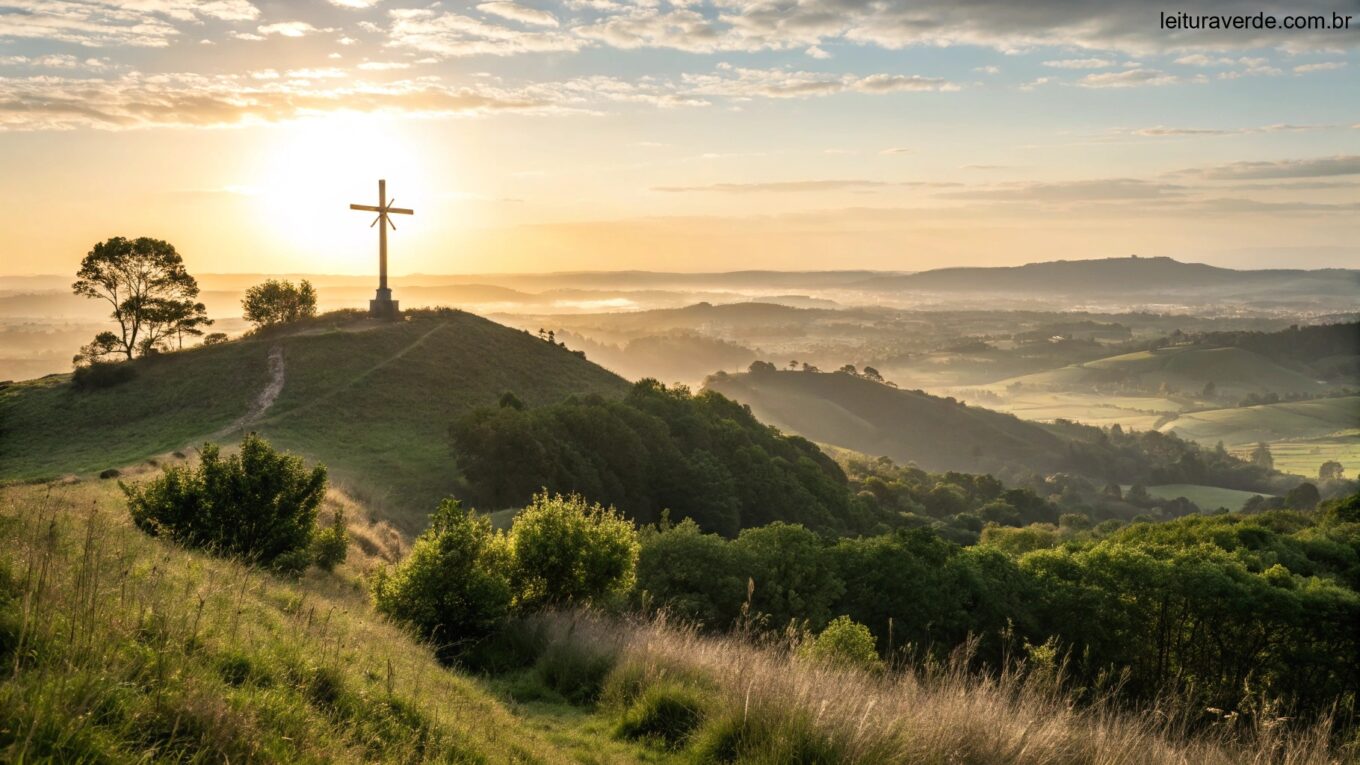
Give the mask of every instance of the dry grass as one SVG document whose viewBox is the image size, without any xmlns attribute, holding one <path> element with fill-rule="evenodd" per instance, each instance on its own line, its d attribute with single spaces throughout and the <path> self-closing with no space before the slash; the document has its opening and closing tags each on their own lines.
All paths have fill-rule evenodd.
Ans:
<svg viewBox="0 0 1360 765">
<path fill-rule="evenodd" d="M 812 664 L 798 655 L 789 641 L 759 644 L 743 637 L 714 637 L 660 620 L 618 620 L 594 615 L 556 614 L 539 617 L 531 627 L 544 634 L 548 645 L 568 643 L 595 654 L 613 654 L 614 666 L 603 693 L 623 696 L 622 707 L 650 687 L 681 682 L 702 689 L 713 702 L 689 744 L 700 761 L 732 758 L 745 762 L 954 763 L 996 763 L 1144 765 L 1150 763 L 1208 765 L 1258 763 L 1318 764 L 1343 761 L 1344 757 L 1329 746 L 1327 720 L 1301 731 L 1280 726 L 1236 727 L 1226 723 L 1190 731 L 1182 715 L 1169 713 L 1167 708 L 1136 713 L 1105 703 L 1075 705 L 1050 673 L 1016 671 L 988 679 L 966 669 L 962 660 L 939 666 L 876 674 Z"/>
<path fill-rule="evenodd" d="M 301 581 L 283 580 L 239 564 L 151 540 L 133 528 L 111 482 L 0 488 L 0 762 L 558 762 L 566 759 L 473 681 L 439 666 L 431 651 L 373 615 L 351 572 L 367 561 L 362 555 L 333 574 L 312 571 Z"/>
</svg>

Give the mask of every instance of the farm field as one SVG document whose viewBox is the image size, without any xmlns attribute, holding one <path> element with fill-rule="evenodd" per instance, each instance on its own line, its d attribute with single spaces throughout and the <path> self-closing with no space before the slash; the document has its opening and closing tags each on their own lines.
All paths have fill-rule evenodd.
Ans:
<svg viewBox="0 0 1360 765">
<path fill-rule="evenodd" d="M 1360 469 L 1360 430 L 1353 430 L 1336 436 L 1324 438 L 1269 443 L 1276 469 L 1285 472 L 1317 479 L 1319 466 L 1326 461 L 1341 462 L 1345 470 L 1344 476 L 1353 479 Z M 1252 447 L 1230 449 L 1237 457 L 1249 458 Z"/>
<path fill-rule="evenodd" d="M 1315 400 L 1211 410 L 1185 414 L 1162 426 L 1160 430 L 1205 444 L 1212 444 L 1222 441 L 1231 448 L 1261 442 L 1297 441 L 1333 438 L 1345 432 L 1360 429 L 1360 395 Z"/>
<path fill-rule="evenodd" d="M 1182 497 L 1194 503 L 1204 512 L 1224 507 L 1232 511 L 1239 510 L 1246 501 L 1254 496 L 1261 496 L 1257 493 L 1216 487 L 1191 484 L 1167 484 L 1145 487 L 1151 496 L 1161 499 L 1174 499 Z M 1125 491 L 1131 487 L 1124 486 Z"/>
</svg>

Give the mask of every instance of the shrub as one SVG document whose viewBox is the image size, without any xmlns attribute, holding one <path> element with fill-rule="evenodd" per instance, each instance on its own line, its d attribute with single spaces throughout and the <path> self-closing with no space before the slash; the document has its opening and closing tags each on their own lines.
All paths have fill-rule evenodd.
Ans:
<svg viewBox="0 0 1360 765">
<path fill-rule="evenodd" d="M 648 688 L 624 713 L 616 729 L 617 735 L 623 738 L 652 740 L 672 749 L 679 749 L 704 720 L 705 706 L 703 696 L 693 689 L 675 683 L 659 683 Z"/>
<path fill-rule="evenodd" d="M 827 626 L 815 639 L 804 644 L 802 649 L 805 656 L 834 666 L 878 671 L 883 666 L 876 649 L 876 640 L 869 628 L 852 620 L 847 616 L 840 616 L 830 622 Z"/>
<path fill-rule="evenodd" d="M 214 332 L 206 335 L 203 339 L 203 345 L 208 346 L 224 343 L 228 341 L 228 337 L 226 333 L 220 332 Z"/>
<path fill-rule="evenodd" d="M 430 525 L 415 542 L 409 555 L 391 571 L 381 570 L 373 580 L 373 596 L 377 610 L 415 629 L 424 636 L 445 646 L 444 653 L 484 637 L 497 627 L 509 611 L 511 595 L 503 541 L 493 530 L 488 519 L 465 509 L 457 500 L 445 499 L 431 517 Z"/>
<path fill-rule="evenodd" d="M 318 567 L 328 572 L 332 570 L 346 559 L 348 547 L 348 534 L 345 523 L 344 511 L 337 508 L 330 526 L 317 531 L 312 544 L 313 556 L 315 562 Z"/>
<path fill-rule="evenodd" d="M 117 468 L 109 468 L 99 472 L 99 479 L 109 479 L 118 477 L 122 474 Z"/>
<path fill-rule="evenodd" d="M 75 389 L 85 392 L 112 387 L 130 381 L 136 377 L 136 370 L 131 364 L 124 362 L 113 362 L 98 361 L 79 366 L 73 371 L 72 382 Z"/>
<path fill-rule="evenodd" d="M 632 525 L 612 508 L 606 509 L 597 504 L 589 505 L 578 494 L 566 497 L 544 493 L 534 497 L 533 502 L 516 516 L 510 534 L 512 554 L 512 575 L 517 599 L 525 606 L 575 604 L 587 604 L 626 590 L 632 583 L 638 552 L 637 536 Z"/>
<path fill-rule="evenodd" d="M 252 433 L 243 440 L 238 454 L 223 458 L 217 445 L 205 444 L 201 451 L 202 459 L 199 467 L 168 466 L 161 477 L 141 487 L 122 484 L 135 525 L 154 536 L 165 536 L 188 546 L 208 548 L 220 554 L 240 556 L 248 561 L 292 572 L 305 567 L 315 525 L 316 512 L 326 489 L 326 469 L 319 466 L 308 471 L 299 457 L 275 450 L 267 441 Z"/>
</svg>

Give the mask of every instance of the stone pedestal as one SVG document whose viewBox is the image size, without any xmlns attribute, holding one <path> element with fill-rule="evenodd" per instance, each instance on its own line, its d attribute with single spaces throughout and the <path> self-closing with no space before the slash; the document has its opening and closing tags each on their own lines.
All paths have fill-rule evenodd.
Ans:
<svg viewBox="0 0 1360 765">
<path fill-rule="evenodd" d="M 374 318 L 393 320 L 400 318 L 399 302 L 391 299 L 391 290 L 387 288 L 378 288 L 374 299 L 370 300 L 370 316 Z"/>
</svg>

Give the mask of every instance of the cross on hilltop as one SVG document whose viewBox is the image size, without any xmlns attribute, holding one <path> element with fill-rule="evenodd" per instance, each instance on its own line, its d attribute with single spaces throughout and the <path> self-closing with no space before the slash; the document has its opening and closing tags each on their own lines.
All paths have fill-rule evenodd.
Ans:
<svg viewBox="0 0 1360 765">
<path fill-rule="evenodd" d="M 387 272 L 387 228 L 390 224 L 393 230 L 397 228 L 388 216 L 392 214 L 414 215 L 414 210 L 393 207 L 394 199 L 386 202 L 385 179 L 378 181 L 379 198 L 377 206 L 354 204 L 349 205 L 351 209 L 379 213 L 377 217 L 369 227 L 379 226 L 379 257 L 380 279 L 375 298 L 370 301 L 370 315 L 375 318 L 396 319 L 399 315 L 399 303 L 391 299 L 391 291 L 388 287 Z"/>
</svg>

